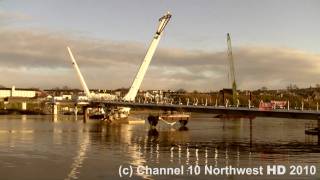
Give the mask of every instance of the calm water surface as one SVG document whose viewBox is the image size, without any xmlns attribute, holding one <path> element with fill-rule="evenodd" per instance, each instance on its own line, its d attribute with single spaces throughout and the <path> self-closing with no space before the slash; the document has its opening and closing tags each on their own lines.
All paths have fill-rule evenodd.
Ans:
<svg viewBox="0 0 320 180">
<path fill-rule="evenodd" d="M 293 165 L 315 165 L 318 171 L 316 176 L 262 176 L 261 179 L 319 179 L 320 171 L 320 147 L 317 136 L 308 136 L 304 134 L 306 120 L 298 120 L 267 118 L 257 118 L 252 120 L 244 119 L 219 119 L 207 114 L 193 114 L 187 129 L 180 130 L 176 127 L 172 128 L 160 123 L 156 131 L 149 131 L 148 124 L 115 124 L 109 125 L 94 121 L 83 123 L 81 117 L 76 120 L 74 116 L 59 116 L 54 122 L 51 116 L 0 116 L 0 179 L 113 179 L 119 179 L 118 170 L 120 165 L 131 165 L 135 167 L 141 165 L 147 165 L 151 167 L 176 167 L 192 165 L 223 167 L 231 165 L 235 167 L 251 167 L 281 164 L 288 166 Z M 254 176 L 206 176 L 202 173 L 197 176 L 140 176 L 134 175 L 132 179 L 249 179 L 258 179 Z"/>
</svg>

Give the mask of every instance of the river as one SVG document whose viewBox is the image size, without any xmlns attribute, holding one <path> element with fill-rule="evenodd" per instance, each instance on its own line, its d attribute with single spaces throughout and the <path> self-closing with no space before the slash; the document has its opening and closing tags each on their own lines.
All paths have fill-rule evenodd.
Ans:
<svg viewBox="0 0 320 180">
<path fill-rule="evenodd" d="M 164 175 L 160 176 L 143 174 L 137 174 L 133 169 L 132 179 L 250 179 L 319 179 L 320 165 L 320 147 L 317 136 L 307 136 L 304 132 L 306 123 L 315 121 L 270 118 L 242 119 L 219 119 L 210 114 L 192 114 L 192 118 L 184 130 L 177 127 L 170 127 L 160 122 L 156 131 L 150 131 L 148 124 L 107 124 L 92 120 L 83 123 L 82 117 L 66 116 L 59 116 L 55 120 L 50 116 L 4 115 L 0 117 L 0 179 L 88 179 L 120 179 L 119 172 L 119 166 L 136 168 L 140 166 L 157 167 L 183 167 L 185 172 L 179 175 Z M 264 174 L 256 176 L 232 175 L 209 175 L 204 172 L 206 166 L 220 168 L 227 167 L 252 168 L 262 166 Z M 300 175 L 290 175 L 290 166 L 302 166 L 303 168 L 313 166 L 319 171 L 314 175 L 308 175 L 304 172 Z M 267 165 L 283 165 L 287 172 L 283 175 L 266 175 L 266 169 Z M 199 174 L 196 168 L 191 172 L 186 170 L 190 167 L 199 167 Z M 145 118 L 145 114 L 137 115 L 137 117 Z"/>
</svg>

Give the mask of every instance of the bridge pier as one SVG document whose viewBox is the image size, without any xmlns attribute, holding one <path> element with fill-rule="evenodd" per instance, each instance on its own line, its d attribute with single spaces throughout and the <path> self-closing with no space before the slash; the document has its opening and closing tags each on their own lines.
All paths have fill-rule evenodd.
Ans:
<svg viewBox="0 0 320 180">
<path fill-rule="evenodd" d="M 54 122 L 58 122 L 58 115 L 57 114 L 53 114 L 52 117 L 52 121 Z"/>
<path fill-rule="evenodd" d="M 197 106 L 198 104 L 198 99 L 196 99 L 198 98 L 194 99 L 194 105 Z"/>
<path fill-rule="evenodd" d="M 303 112 L 304 108 L 304 101 L 302 101 L 301 105 L 301 109 Z"/>
<path fill-rule="evenodd" d="M 316 108 L 317 112 L 319 109 L 319 103 L 317 101 Z"/>
<path fill-rule="evenodd" d="M 288 99 L 287 104 L 287 110 L 290 110 L 290 101 Z"/>
<path fill-rule="evenodd" d="M 52 104 L 52 113 L 53 115 L 57 115 L 58 113 L 58 102 L 57 104 L 56 102 Z"/>
<path fill-rule="evenodd" d="M 78 111 L 78 108 L 77 103 L 74 108 L 74 114 L 77 118 Z"/>
<path fill-rule="evenodd" d="M 227 98 L 225 101 L 225 107 L 227 108 L 229 104 L 229 100 Z"/>
<path fill-rule="evenodd" d="M 82 108 L 83 112 L 83 122 L 86 123 L 89 118 L 88 106 L 87 108 L 87 106 L 83 106 Z"/>
<path fill-rule="evenodd" d="M 27 109 L 27 103 L 26 102 L 22 102 L 21 105 L 21 110 L 26 111 Z"/>
<path fill-rule="evenodd" d="M 87 108 L 87 106 L 83 106 L 83 113 L 84 117 L 83 118 L 83 122 L 86 123 L 89 118 L 88 106 Z"/>
<path fill-rule="evenodd" d="M 253 136 L 252 129 L 253 131 L 252 124 L 252 120 L 253 118 L 248 119 L 250 120 L 250 149 L 252 148 L 252 134 Z M 251 151 L 252 150 L 250 150 L 250 151 Z"/>
<path fill-rule="evenodd" d="M 249 98 L 248 103 L 248 107 L 250 110 L 251 106 L 251 100 Z"/>
<path fill-rule="evenodd" d="M 7 104 L 8 106 L 9 102 L 5 100 L 3 104 L 4 104 L 4 110 L 8 109 L 7 108 Z"/>
<path fill-rule="evenodd" d="M 318 138 L 318 145 L 320 145 L 320 116 L 318 116 L 317 124 Z"/>
</svg>

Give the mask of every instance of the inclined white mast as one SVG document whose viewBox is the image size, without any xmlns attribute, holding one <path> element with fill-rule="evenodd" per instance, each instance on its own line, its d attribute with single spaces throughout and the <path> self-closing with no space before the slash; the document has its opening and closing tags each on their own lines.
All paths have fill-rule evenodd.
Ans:
<svg viewBox="0 0 320 180">
<path fill-rule="evenodd" d="M 135 98 L 143 80 L 145 75 L 153 56 L 158 45 L 164 30 L 169 21 L 172 15 L 168 12 L 163 16 L 159 19 L 159 25 L 156 32 L 153 37 L 153 39 L 148 50 L 144 59 L 134 80 L 131 87 L 128 92 L 123 99 L 123 100 L 128 101 L 134 101 Z M 90 92 L 87 85 L 86 84 L 78 66 L 71 50 L 70 47 L 67 47 L 72 63 L 77 73 L 79 79 L 81 83 L 83 89 L 88 99 L 91 99 L 93 95 Z"/>
<path fill-rule="evenodd" d="M 140 87 L 153 56 L 161 38 L 162 32 L 163 34 L 164 29 L 168 23 L 171 17 L 171 15 L 169 12 L 163 16 L 159 19 L 159 25 L 151 43 L 149 48 L 136 76 L 128 93 L 124 96 L 123 100 L 128 101 L 134 101 L 138 91 Z"/>
<path fill-rule="evenodd" d="M 72 64 L 74 67 L 77 73 L 79 79 L 81 83 L 83 89 L 85 93 L 89 100 L 91 97 L 91 95 L 89 90 L 80 71 L 80 70 L 76 62 L 72 52 L 70 48 L 68 47 L 67 47 L 72 63 Z"/>
</svg>

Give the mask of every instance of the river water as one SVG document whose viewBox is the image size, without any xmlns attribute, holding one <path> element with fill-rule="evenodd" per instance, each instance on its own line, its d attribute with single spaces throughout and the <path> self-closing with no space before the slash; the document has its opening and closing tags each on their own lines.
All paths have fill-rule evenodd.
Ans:
<svg viewBox="0 0 320 180">
<path fill-rule="evenodd" d="M 179 129 L 179 127 L 170 127 L 160 122 L 156 131 L 150 131 L 148 124 L 107 124 L 92 120 L 83 123 L 80 115 L 77 119 L 73 116 L 60 116 L 53 120 L 51 116 L 32 116 L 20 115 L 0 116 L 0 179 L 102 179 L 120 179 L 119 168 L 133 167 L 132 179 L 320 179 L 320 147 L 317 136 L 308 136 L 304 134 L 305 124 L 313 121 L 286 119 L 267 118 L 245 119 L 220 119 L 208 114 L 192 114 L 192 118 L 187 125 L 188 129 Z M 220 168 L 226 167 L 251 168 L 262 166 L 264 175 L 253 176 L 235 175 L 215 175 L 205 174 L 205 166 Z M 158 175 L 137 174 L 135 169 L 140 166 L 182 168 L 185 174 L 172 176 L 168 175 L 156 176 Z M 283 165 L 287 172 L 283 175 L 266 175 L 266 169 L 267 165 Z M 299 175 L 290 175 L 290 166 L 300 166 L 309 169 Z M 314 175 L 306 175 L 310 170 L 310 166 L 315 166 L 317 171 Z M 136 117 L 145 118 L 143 114 L 137 114 Z M 190 166 L 193 172 L 187 171 Z"/>
</svg>

